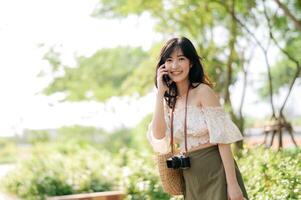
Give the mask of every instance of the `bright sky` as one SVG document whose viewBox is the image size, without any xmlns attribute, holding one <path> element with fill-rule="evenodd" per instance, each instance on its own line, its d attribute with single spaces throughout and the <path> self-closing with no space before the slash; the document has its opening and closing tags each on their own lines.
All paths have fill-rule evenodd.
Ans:
<svg viewBox="0 0 301 200">
<path fill-rule="evenodd" d="M 87 103 L 55 103 L 57 98 L 34 95 L 50 81 L 46 78 L 39 80 L 36 76 L 40 70 L 48 67 L 47 63 L 41 59 L 46 48 L 39 48 L 38 44 L 43 43 L 47 46 L 58 45 L 64 56 L 64 62 L 72 64 L 74 54 L 89 55 L 101 48 L 122 45 L 142 46 L 147 49 L 155 41 L 159 40 L 160 36 L 152 31 L 152 22 L 146 14 L 140 18 L 130 17 L 124 21 L 102 20 L 89 17 L 98 0 L 79 0 L 75 1 L 67 0 L 30 0 L 26 1 L 18 0 L 9 1 L 0 1 L 0 54 L 0 90 L 2 94 L 0 101 L 0 135 L 10 135 L 16 133 L 20 134 L 23 128 L 56 128 L 63 125 L 78 123 L 103 127 L 109 130 L 113 127 L 112 122 L 117 125 L 125 124 L 133 126 L 147 111 L 139 111 L 139 104 L 128 106 L 128 103 L 114 98 L 107 105 L 108 112 L 103 111 L 104 107 L 102 103 L 91 102 Z M 115 102 L 119 102 L 118 114 L 110 112 Z M 133 113 L 134 108 L 136 115 L 131 116 L 132 121 L 126 121 L 128 113 Z"/>
<path fill-rule="evenodd" d="M 79 0 L 75 1 L 67 0 L 29 0 L 25 1 L 19 0 L 0 1 L 0 89 L 1 93 L 0 104 L 0 136 L 4 136 L 21 133 L 24 128 L 40 129 L 51 128 L 57 128 L 63 125 L 81 124 L 102 127 L 108 130 L 120 125 L 133 126 L 147 113 L 152 112 L 152 106 L 144 106 L 154 104 L 154 94 L 152 93 L 138 101 L 132 101 L 127 97 L 120 99 L 114 98 L 105 106 L 101 103 L 94 102 L 78 103 L 57 103 L 56 96 L 48 97 L 36 94 L 50 82 L 48 78 L 37 78 L 36 76 L 41 69 L 47 69 L 48 65 L 42 58 L 45 48 L 39 48 L 37 44 L 44 44 L 48 47 L 54 45 L 58 46 L 63 54 L 63 62 L 72 65 L 74 55 L 90 55 L 98 49 L 120 45 L 142 46 L 146 49 L 150 47 L 153 42 L 158 41 L 162 38 L 152 30 L 153 22 L 146 14 L 139 18 L 135 17 L 130 17 L 122 21 L 114 20 L 96 19 L 89 16 L 98 0 Z M 247 108 L 246 112 L 253 113 L 255 96 L 250 95 L 245 103 L 254 103 Z M 241 84 L 231 89 L 234 93 L 234 103 L 238 105 L 239 96 L 238 96 Z M 267 111 L 266 105 L 261 104 L 256 106 L 263 111 Z M 260 59 L 253 64 L 258 63 Z M 131 113 L 131 117 L 127 116 Z"/>
</svg>

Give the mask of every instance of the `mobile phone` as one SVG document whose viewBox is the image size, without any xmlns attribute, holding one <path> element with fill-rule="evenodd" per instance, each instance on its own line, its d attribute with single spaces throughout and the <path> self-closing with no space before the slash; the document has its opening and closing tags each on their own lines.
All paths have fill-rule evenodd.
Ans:
<svg viewBox="0 0 301 200">
<path fill-rule="evenodd" d="M 161 77 L 163 78 L 163 82 L 168 86 L 168 82 L 169 83 L 171 79 L 170 78 L 167 74 L 165 74 Z M 162 67 L 165 68 L 165 66 Z"/>
</svg>

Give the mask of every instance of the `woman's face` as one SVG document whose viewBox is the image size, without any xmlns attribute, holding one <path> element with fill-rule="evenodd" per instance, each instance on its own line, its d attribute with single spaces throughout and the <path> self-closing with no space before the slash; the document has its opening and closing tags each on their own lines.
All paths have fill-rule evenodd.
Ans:
<svg viewBox="0 0 301 200">
<path fill-rule="evenodd" d="M 165 62 L 165 66 L 168 71 L 168 74 L 171 79 L 175 82 L 180 82 L 184 80 L 188 79 L 189 69 L 190 71 L 191 65 L 189 59 L 186 57 L 184 55 L 181 49 L 182 48 L 176 48 L 172 53 L 166 60 Z"/>
</svg>

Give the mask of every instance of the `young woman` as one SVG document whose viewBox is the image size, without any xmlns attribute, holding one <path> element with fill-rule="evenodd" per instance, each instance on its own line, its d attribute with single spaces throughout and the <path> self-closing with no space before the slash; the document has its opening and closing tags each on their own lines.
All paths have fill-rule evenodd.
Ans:
<svg viewBox="0 0 301 200">
<path fill-rule="evenodd" d="M 173 110 L 173 136 L 174 140 L 181 152 L 185 152 L 184 131 L 184 124 L 185 106 L 187 101 L 186 123 L 187 137 L 187 147 L 188 151 L 186 155 L 189 156 L 191 165 L 189 169 L 183 169 L 183 175 L 185 184 L 184 193 L 185 200 L 242 200 L 248 198 L 241 174 L 231 151 L 230 144 L 243 139 L 242 135 L 237 127 L 231 120 L 229 116 L 223 109 L 219 101 L 212 88 L 212 85 L 205 73 L 199 57 L 192 43 L 185 37 L 180 38 L 171 38 L 162 48 L 156 70 L 155 84 L 157 88 L 156 101 L 153 118 L 148 127 L 147 137 L 156 152 L 163 153 L 168 153 L 170 146 L 170 132 L 171 128 L 170 119 L 170 111 Z"/>
</svg>

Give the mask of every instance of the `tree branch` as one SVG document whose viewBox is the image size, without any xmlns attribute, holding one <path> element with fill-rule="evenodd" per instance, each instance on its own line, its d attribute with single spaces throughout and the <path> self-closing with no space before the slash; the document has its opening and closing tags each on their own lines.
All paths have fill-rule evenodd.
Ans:
<svg viewBox="0 0 301 200">
<path fill-rule="evenodd" d="M 219 4 L 225 8 L 227 12 L 231 14 L 231 15 L 244 30 L 253 38 L 256 43 L 260 48 L 263 51 L 266 65 L 268 74 L 269 86 L 270 99 L 270 103 L 272 110 L 272 117 L 275 117 L 275 111 L 273 99 L 273 93 L 272 80 L 270 68 L 270 64 L 268 59 L 267 52 L 268 47 L 266 48 L 264 47 L 252 31 L 243 23 L 238 18 L 235 14 L 235 13 L 230 10 L 225 4 L 223 1 L 215 0 L 214 2 L 218 3 Z"/>
<path fill-rule="evenodd" d="M 235 45 L 237 37 L 237 30 L 236 21 L 232 16 L 230 24 L 230 31 L 231 35 L 230 37 L 229 44 L 230 54 L 229 54 L 226 66 L 227 68 L 227 73 L 226 84 L 225 86 L 226 90 L 224 96 L 225 103 L 230 105 L 231 109 L 232 108 L 229 88 L 231 84 L 232 80 L 232 68 L 234 57 L 235 49 Z M 231 5 L 229 5 L 229 10 L 230 8 L 231 12 L 235 13 L 235 2 L 233 1 L 231 1 Z M 232 110 L 231 110 L 233 117 L 234 115 L 234 114 Z"/>
<path fill-rule="evenodd" d="M 267 21 L 268 26 L 269 30 L 269 35 L 270 37 L 282 53 L 286 55 L 288 58 L 290 60 L 296 64 L 296 69 L 297 67 L 295 74 L 291 83 L 289 87 L 289 89 L 288 94 L 287 94 L 285 99 L 280 109 L 280 115 L 284 115 L 282 113 L 287 101 L 289 96 L 290 96 L 293 86 L 300 73 L 301 69 L 300 63 L 299 63 L 297 59 L 290 55 L 288 51 L 287 51 L 279 45 L 278 41 L 276 40 L 272 31 L 271 19 L 269 17 L 267 13 L 266 7 L 264 1 L 265 0 L 263 0 L 264 10 L 264 14 Z"/>
</svg>

